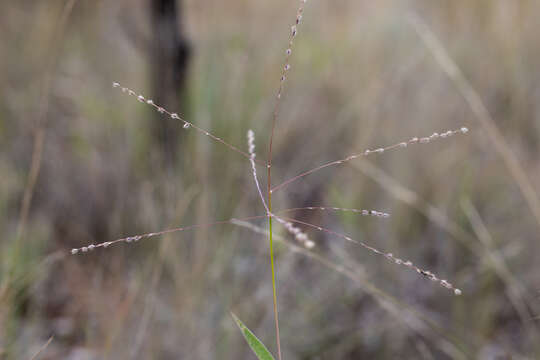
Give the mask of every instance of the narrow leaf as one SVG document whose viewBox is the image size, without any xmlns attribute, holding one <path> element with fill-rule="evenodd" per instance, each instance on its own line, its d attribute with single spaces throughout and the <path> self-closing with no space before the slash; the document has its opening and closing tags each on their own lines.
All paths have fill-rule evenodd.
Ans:
<svg viewBox="0 0 540 360">
<path fill-rule="evenodd" d="M 243 324 L 235 314 L 231 312 L 232 317 L 241 331 L 244 337 L 255 354 L 259 360 L 275 360 L 273 356 L 261 341 Z"/>
</svg>

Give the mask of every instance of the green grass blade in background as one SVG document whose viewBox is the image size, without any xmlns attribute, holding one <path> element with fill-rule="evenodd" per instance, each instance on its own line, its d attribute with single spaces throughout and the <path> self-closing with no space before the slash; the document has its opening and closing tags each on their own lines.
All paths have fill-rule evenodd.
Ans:
<svg viewBox="0 0 540 360">
<path fill-rule="evenodd" d="M 234 313 L 231 313 L 232 316 L 237 325 L 241 330 L 243 335 L 251 348 L 256 355 L 260 360 L 275 360 L 273 356 L 261 341 L 244 325 Z"/>
</svg>

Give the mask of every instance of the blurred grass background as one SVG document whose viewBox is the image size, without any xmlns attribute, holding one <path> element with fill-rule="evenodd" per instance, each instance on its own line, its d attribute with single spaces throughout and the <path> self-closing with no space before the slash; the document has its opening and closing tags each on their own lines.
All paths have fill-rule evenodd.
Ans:
<svg viewBox="0 0 540 360">
<path fill-rule="evenodd" d="M 436 35 L 479 95 L 538 193 L 539 189 L 540 87 L 539 1 L 309 1 L 296 43 L 275 139 L 274 183 L 315 166 L 359 151 L 466 125 L 471 134 L 349 163 L 313 174 L 275 194 L 274 208 L 325 205 L 375 209 L 393 214 L 388 220 L 324 213 L 298 213 L 293 215 L 374 245 L 441 275 L 463 290 L 460 297 L 341 239 L 312 232 L 318 260 L 278 244 L 278 288 L 283 352 L 286 359 L 422 358 L 533 359 L 540 357 L 538 319 L 540 282 L 538 222 L 516 183 L 463 96 L 441 68 L 408 19 L 417 15 Z M 0 212 L 0 359 L 30 358 L 52 335 L 54 339 L 38 357 L 44 359 L 249 359 L 254 358 L 228 314 L 232 309 L 271 350 L 275 348 L 267 240 L 263 235 L 232 225 L 213 227 L 93 252 L 85 256 L 67 256 L 69 249 L 134 234 L 263 213 L 246 159 L 191 130 L 180 132 L 175 163 L 168 167 L 151 127 L 160 118 L 148 107 L 110 87 L 115 80 L 152 98 L 152 35 L 147 1 L 75 1 L 60 37 L 55 34 L 65 4 L 63 0 L 3 2 L 0 17 Z M 298 5 L 295 1 L 189 0 L 182 1 L 183 30 L 191 48 L 185 93 L 168 109 L 244 149 L 247 128 L 255 130 L 259 159 L 265 159 L 272 110 L 289 29 Z M 36 130 L 41 127 L 44 134 L 42 161 L 26 224 L 20 230 L 22 199 L 27 185 Z M 46 117 L 38 124 L 43 93 L 50 76 Z"/>
</svg>

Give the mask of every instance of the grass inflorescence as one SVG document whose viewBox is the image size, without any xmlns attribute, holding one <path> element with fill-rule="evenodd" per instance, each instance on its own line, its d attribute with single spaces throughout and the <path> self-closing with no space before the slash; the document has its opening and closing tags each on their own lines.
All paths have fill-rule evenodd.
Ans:
<svg viewBox="0 0 540 360">
<path fill-rule="evenodd" d="M 272 185 L 272 159 L 275 130 L 278 123 L 280 105 L 284 96 L 284 87 L 291 70 L 290 60 L 293 53 L 293 47 L 304 13 L 305 0 L 301 0 L 294 22 L 291 26 L 283 64 L 281 70 L 272 117 L 271 131 L 268 137 L 268 156 L 266 161 L 257 160 L 255 149 L 255 133 L 251 130 L 247 130 L 247 152 L 220 137 L 185 119 L 177 113 L 170 111 L 139 93 L 115 81 L 112 86 L 135 98 L 141 103 L 151 106 L 159 113 L 167 115 L 171 119 L 179 122 L 184 130 L 192 129 L 247 159 L 251 167 L 251 173 L 258 196 L 265 211 L 265 215 L 257 215 L 231 219 L 203 224 L 191 225 L 121 238 L 114 240 L 71 249 L 71 254 L 83 254 L 99 249 L 104 249 L 119 243 L 130 243 L 175 232 L 199 229 L 199 228 L 264 219 L 268 219 L 268 229 L 272 292 L 276 334 L 276 342 L 278 359 L 282 359 L 279 330 L 277 285 L 276 278 L 277 268 L 275 263 L 273 237 L 274 221 L 283 226 L 296 242 L 306 249 L 313 251 L 317 244 L 309 235 L 308 230 L 317 231 L 333 237 L 337 237 L 359 246 L 395 264 L 411 269 L 425 278 L 458 295 L 463 292 L 450 282 L 437 275 L 395 255 L 393 253 L 380 250 L 364 241 L 355 240 L 351 237 L 313 223 L 281 215 L 289 212 L 304 211 L 330 211 L 349 212 L 364 216 L 387 218 L 391 215 L 383 211 L 327 206 L 307 206 L 283 209 L 274 212 L 272 206 L 272 194 L 285 188 L 296 181 L 324 169 L 343 164 L 368 156 L 384 154 L 390 151 L 403 149 L 421 144 L 428 144 L 436 140 L 447 139 L 459 134 L 466 134 L 469 128 L 463 127 L 458 129 L 434 132 L 427 136 L 410 138 L 387 146 L 370 148 L 336 160 L 324 163 L 311 169 L 304 171 L 289 179 L 283 180 L 276 185 Z M 267 192 L 264 191 L 259 180 L 258 167 L 266 168 Z"/>
</svg>

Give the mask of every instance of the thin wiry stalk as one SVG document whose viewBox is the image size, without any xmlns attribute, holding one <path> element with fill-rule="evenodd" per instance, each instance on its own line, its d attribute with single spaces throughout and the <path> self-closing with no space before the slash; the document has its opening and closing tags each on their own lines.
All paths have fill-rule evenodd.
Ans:
<svg viewBox="0 0 540 360">
<path fill-rule="evenodd" d="M 255 137 L 254 132 L 250 129 L 247 133 L 249 158 L 251 165 L 252 171 L 252 175 L 257 188 L 260 199 L 268 215 L 270 215 L 270 211 L 265 201 L 260 184 L 258 179 L 256 166 L 255 159 L 256 161 L 255 144 Z"/>
<path fill-rule="evenodd" d="M 54 337 L 55 336 L 51 336 L 47 341 L 47 342 L 42 345 L 33 355 L 30 359 L 31 360 L 33 360 L 37 358 L 39 354 L 43 352 L 50 344 L 53 341 Z"/>
<path fill-rule="evenodd" d="M 123 87 L 119 82 L 113 82 L 113 88 L 120 88 L 122 92 L 126 93 L 131 96 L 136 96 L 137 100 L 142 103 L 145 103 L 153 107 L 160 113 L 169 115 L 171 119 L 177 120 L 183 123 L 183 128 L 186 129 L 192 128 L 204 135 L 224 145 L 230 149 L 240 154 L 246 158 L 250 160 L 250 155 L 231 144 L 225 141 L 221 138 L 212 134 L 206 130 L 203 129 L 190 122 L 187 121 L 182 118 L 176 113 L 172 113 L 163 107 L 158 105 L 154 101 L 150 99 L 146 99 L 143 95 L 139 95 L 134 91 L 126 87 Z M 260 165 L 266 165 L 266 163 L 255 160 L 256 163 Z"/>
<path fill-rule="evenodd" d="M 268 214 L 262 215 L 258 215 L 241 218 L 236 218 L 208 223 L 191 225 L 187 226 L 168 229 L 161 231 L 135 235 L 95 244 L 89 244 L 85 246 L 71 249 L 72 255 L 87 253 L 98 248 L 106 248 L 119 243 L 129 243 L 136 242 L 145 238 L 155 237 L 171 233 L 198 229 L 233 223 L 236 221 L 244 221 L 261 219 L 269 217 L 275 217 L 275 214 Z M 307 241 L 302 241 L 304 236 L 307 236 L 297 228 L 291 228 L 289 224 L 291 223 L 276 217 L 276 219 L 306 248 L 311 248 L 308 238 Z M 282 213 L 292 211 L 298 209 L 285 209 L 278 211 Z M 381 215 L 385 213 L 377 213 Z"/>
<path fill-rule="evenodd" d="M 304 5 L 306 2 L 306 0 L 300 0 L 300 5 L 298 8 L 296 16 L 295 24 L 291 26 L 291 29 L 289 34 L 288 47 L 285 52 L 285 58 L 284 63 L 282 67 L 280 81 L 276 97 L 272 118 L 272 128 L 270 137 L 268 159 L 268 168 L 270 169 L 272 164 L 272 154 L 273 140 L 275 131 L 275 127 L 277 120 L 279 112 L 280 104 L 281 97 L 283 92 L 284 86 L 286 79 L 286 73 L 291 69 L 289 62 L 290 56 L 291 58 L 294 42 L 294 40 L 298 33 L 298 27 L 302 19 L 304 10 Z M 270 170 L 269 171 L 269 177 L 270 175 Z"/>
<path fill-rule="evenodd" d="M 529 310 L 534 308 L 534 300 L 530 299 L 525 288 L 521 282 L 511 271 L 505 259 L 496 248 L 492 237 L 481 217 L 477 210 L 468 198 L 461 201 L 461 206 L 471 225 L 478 239 L 483 245 L 483 249 L 486 254 L 487 259 L 493 270 L 505 284 L 507 291 L 507 295 L 510 301 L 520 318 L 527 334 L 539 334 L 535 326 L 531 326 L 530 319 L 532 315 Z"/>
<path fill-rule="evenodd" d="M 295 253 L 298 253 L 311 259 L 325 267 L 342 275 L 348 278 L 360 286 L 361 290 L 366 292 L 375 298 L 382 308 L 388 311 L 395 316 L 398 322 L 401 322 L 423 336 L 430 337 L 436 342 L 442 342 L 441 350 L 449 355 L 453 358 L 466 359 L 466 355 L 460 347 L 463 347 L 457 336 L 442 328 L 425 314 L 416 310 L 375 286 L 352 268 L 342 263 L 335 263 L 319 254 L 287 241 L 286 239 L 278 235 L 274 235 L 274 238 L 282 243 Z M 259 234 L 268 235 L 268 231 L 251 223 L 233 219 L 232 223 L 238 226 L 243 227 Z"/>
<path fill-rule="evenodd" d="M 276 342 L 278 355 L 278 359 L 281 360 L 280 334 L 279 329 L 279 321 L 277 301 L 277 291 L 275 269 L 274 260 L 272 223 L 272 216 L 268 216 L 269 228 L 269 242 L 270 252 L 271 274 L 272 280 L 273 302 L 274 318 L 275 322 L 276 336 Z M 268 197 L 269 209 L 271 212 L 271 194 L 269 193 Z"/>
<path fill-rule="evenodd" d="M 428 279 L 438 283 L 442 286 L 453 291 L 455 295 L 461 295 L 461 290 L 455 287 L 449 282 L 447 280 L 441 279 L 431 272 L 418 267 L 408 260 L 404 260 L 396 257 L 391 253 L 385 253 L 361 241 L 355 240 L 350 237 L 325 228 L 311 223 L 289 218 L 282 218 L 283 220 L 304 225 L 315 229 L 344 239 L 348 241 L 361 246 L 375 254 L 383 256 L 388 260 L 398 265 L 402 265 L 414 270 Z M 277 218 L 280 217 L 273 215 Z"/>
<path fill-rule="evenodd" d="M 270 257 L 271 269 L 271 275 L 273 299 L 273 309 L 276 333 L 278 357 L 281 359 L 280 339 L 279 330 L 279 323 L 277 303 L 277 292 L 273 250 L 272 227 L 271 198 L 270 193 L 268 193 L 268 205 L 266 204 L 257 175 L 255 160 L 256 155 L 255 151 L 254 134 L 252 130 L 249 130 L 247 134 L 249 158 L 251 164 L 253 177 L 259 196 L 268 216 L 269 226 Z M 268 171 L 270 171 L 270 166 L 268 166 Z"/>
<path fill-rule="evenodd" d="M 288 47 L 286 51 L 286 55 L 285 62 L 282 68 L 281 77 L 272 117 L 272 125 L 269 146 L 267 165 L 268 206 L 268 212 L 271 213 L 272 209 L 271 173 L 273 140 L 275 131 L 275 127 L 279 111 L 280 101 L 283 88 L 286 78 L 286 73 L 290 68 L 289 59 L 292 53 L 293 43 L 298 31 L 297 27 L 300 23 L 303 15 L 304 5 L 307 0 L 300 0 L 300 5 L 297 12 L 295 23 L 291 28 Z M 278 356 L 278 360 L 282 359 L 281 353 L 277 301 L 277 294 L 275 276 L 275 270 L 273 252 L 272 225 L 272 216 L 268 216 L 269 232 L 270 257 L 272 277 L 274 312 L 276 332 L 276 341 Z"/>
<path fill-rule="evenodd" d="M 461 127 L 460 129 L 454 130 L 450 130 L 439 133 L 436 132 L 427 137 L 414 137 L 406 141 L 398 143 L 385 147 L 373 149 L 367 149 L 360 153 L 354 154 L 342 159 L 337 160 L 326 163 L 312 169 L 304 172 L 290 179 L 283 182 L 275 187 L 271 188 L 270 193 L 278 190 L 301 178 L 328 167 L 342 164 L 360 157 L 375 154 L 380 154 L 392 150 L 402 148 L 406 148 L 407 146 L 419 143 L 421 144 L 425 144 L 437 139 L 443 139 L 460 133 L 465 135 L 469 130 L 465 127 Z"/>
<path fill-rule="evenodd" d="M 375 210 L 357 209 L 351 208 L 344 208 L 324 206 L 325 207 L 319 206 L 310 206 L 306 207 L 303 207 L 280 210 L 275 212 L 277 214 L 281 213 L 297 211 L 302 210 L 312 210 L 329 211 L 352 212 L 360 215 L 365 216 L 381 217 L 386 218 L 390 217 L 390 214 L 384 212 L 380 212 Z"/>
<path fill-rule="evenodd" d="M 227 224 L 234 220 L 243 220 L 243 221 L 259 219 L 266 218 L 268 215 L 260 215 L 247 217 L 241 219 L 231 218 L 231 219 L 202 224 L 198 224 L 181 227 L 174 228 L 160 231 L 136 235 L 96 244 L 90 244 L 86 246 L 78 248 L 74 248 L 71 250 L 71 254 L 85 253 L 93 250 L 99 248 L 107 248 L 112 245 L 120 243 L 127 243 L 136 242 L 142 239 L 154 237 L 159 236 L 170 233 L 190 230 L 218 225 Z"/>
</svg>

